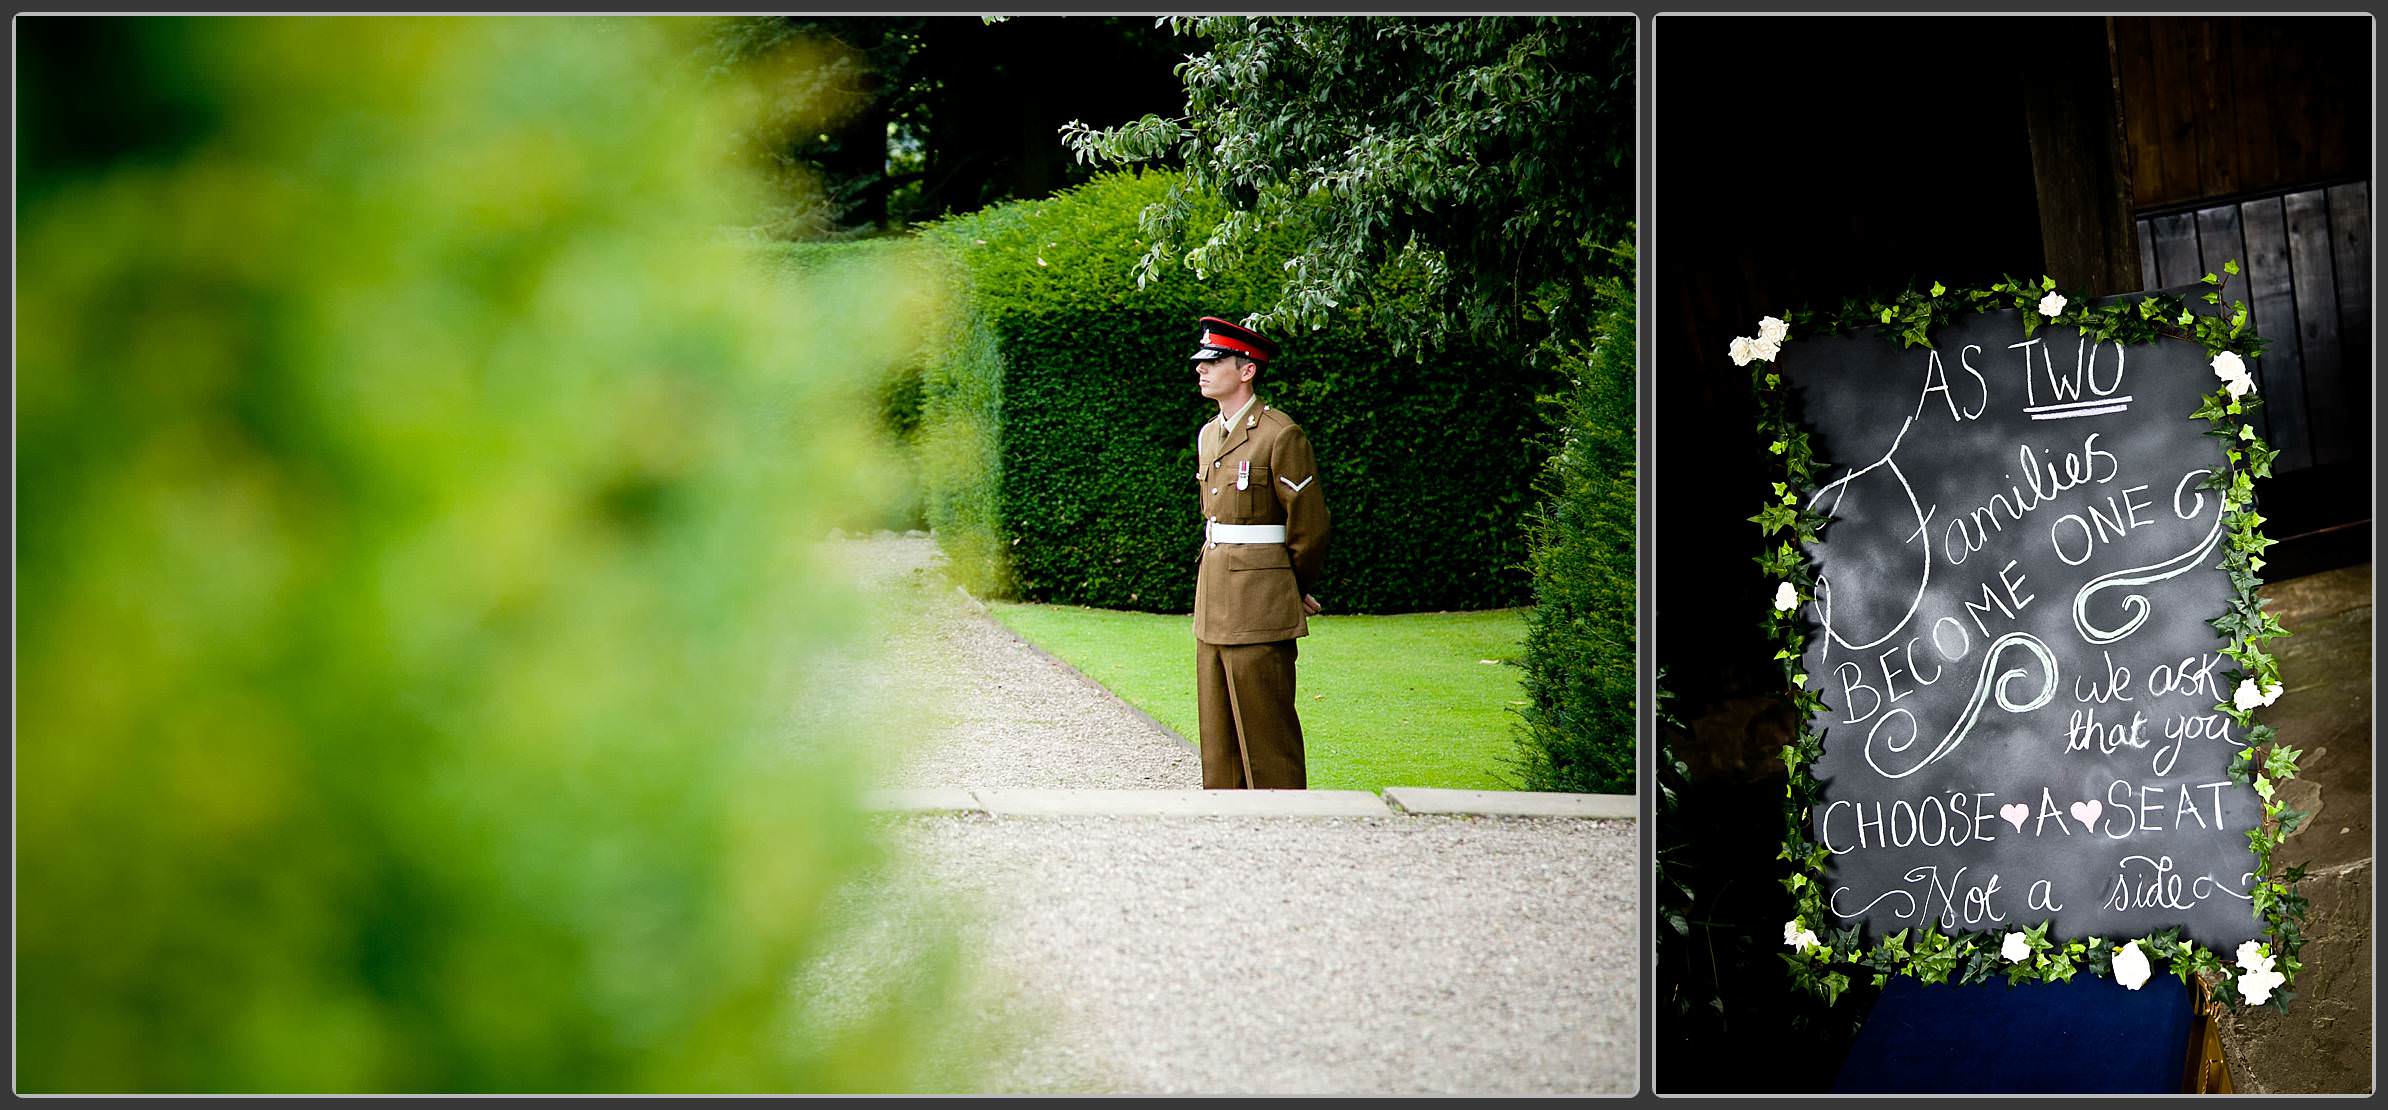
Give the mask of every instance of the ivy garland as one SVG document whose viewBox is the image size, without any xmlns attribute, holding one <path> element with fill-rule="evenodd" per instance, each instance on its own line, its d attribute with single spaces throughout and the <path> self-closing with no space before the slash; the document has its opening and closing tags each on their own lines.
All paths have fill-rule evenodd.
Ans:
<svg viewBox="0 0 2388 1110">
<path fill-rule="evenodd" d="M 1793 865 L 1784 882 L 1797 907 L 1785 930 L 1785 960 L 1794 983 L 1831 1004 L 1862 974 L 1879 987 L 1893 974 L 1911 974 L 1923 982 L 2066 981 L 2081 971 L 2111 977 L 2119 959 L 2140 977 L 2153 959 L 2185 982 L 2194 971 L 2234 1010 L 2247 1001 L 2286 1009 L 2300 964 L 2307 900 L 2296 890 L 2306 871 L 2300 864 L 2273 875 L 2273 851 L 2308 814 L 2288 807 L 2276 790 L 2296 774 L 2299 753 L 2251 715 L 2280 694 L 2278 660 L 2260 645 L 2286 633 L 2258 593 L 2267 540 L 2252 502 L 2252 480 L 2268 477 L 2276 452 L 2261 441 L 2247 417 L 2261 403 L 2245 376 L 2244 359 L 2260 354 L 2265 342 L 2246 330 L 2248 311 L 2243 301 L 2222 308 L 2221 277 L 2208 273 L 2200 299 L 2214 310 L 2200 313 L 2181 297 L 2167 294 L 2093 301 L 2060 293 L 2052 277 L 2023 283 L 2010 277 L 1985 289 L 1906 291 L 1887 301 L 1846 301 L 1838 312 L 1799 311 L 1762 323 L 1760 341 L 1736 340 L 1735 361 L 1752 367 L 1761 428 L 1780 467 L 1771 498 L 1752 519 L 1770 546 L 1755 560 L 1779 587 L 1765 620 L 1800 720 L 1795 741 L 1780 751 L 1789 779 L 1782 858 Z M 2263 821 L 2247 835 L 2257 862 L 2251 907 L 2270 943 L 2247 941 L 2230 961 L 2172 928 L 2137 938 L 2050 939 L 2047 923 L 2011 932 L 1903 930 L 1866 945 L 1858 925 L 1817 935 L 1813 925 L 1827 921 L 1822 890 L 1828 851 L 1811 839 L 1809 813 L 1822 787 L 1805 769 L 1821 754 L 1821 738 L 1810 723 L 1827 708 L 1801 669 L 1808 632 L 1800 614 L 1814 594 L 1815 570 L 1801 545 L 1816 543 L 1828 517 L 1807 505 L 1821 466 L 1772 361 L 1789 334 L 1871 329 L 1905 347 L 1930 346 L 1930 328 L 1956 314 L 2018 309 L 2027 338 L 2042 326 L 2070 325 L 2098 339 L 2138 345 L 2165 336 L 2197 340 L 2213 360 L 2221 385 L 2191 414 L 2227 445 L 2228 473 L 2216 473 L 2203 485 L 2223 497 L 2226 571 L 2236 593 L 2225 613 L 2210 623 L 2230 640 L 2237 695 L 2216 708 L 2246 731 L 2229 776 L 2263 798 Z"/>
</svg>

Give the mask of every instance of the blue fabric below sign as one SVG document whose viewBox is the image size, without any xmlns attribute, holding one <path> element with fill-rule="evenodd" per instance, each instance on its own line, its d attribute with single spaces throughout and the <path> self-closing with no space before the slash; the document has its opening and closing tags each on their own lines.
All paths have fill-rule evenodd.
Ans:
<svg viewBox="0 0 2388 1110">
<path fill-rule="evenodd" d="M 2007 985 L 2002 980 L 1968 986 L 1928 985 L 1897 976 L 1886 987 L 1859 1032 L 1834 1086 L 1838 1093 L 2178 1093 L 2182 1087 L 2193 1015 L 2186 984 L 2161 971 L 2136 992 L 2086 973 L 2064 983 Z"/>
</svg>

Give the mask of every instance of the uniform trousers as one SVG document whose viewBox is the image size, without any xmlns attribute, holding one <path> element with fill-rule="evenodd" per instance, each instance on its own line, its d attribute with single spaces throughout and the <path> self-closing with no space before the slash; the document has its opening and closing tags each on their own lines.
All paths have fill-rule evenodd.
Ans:
<svg viewBox="0 0 2388 1110">
<path fill-rule="evenodd" d="M 1198 640 L 1196 658 L 1203 788 L 1305 789 L 1306 768 L 1301 727 L 1296 710 L 1295 667 L 1298 651 L 1295 639 L 1228 646 Z"/>
</svg>

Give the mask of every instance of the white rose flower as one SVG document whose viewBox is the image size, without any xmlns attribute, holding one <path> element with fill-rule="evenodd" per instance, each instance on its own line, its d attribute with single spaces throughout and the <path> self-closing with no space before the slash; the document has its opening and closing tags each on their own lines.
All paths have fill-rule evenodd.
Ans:
<svg viewBox="0 0 2388 1110">
<path fill-rule="evenodd" d="M 2251 1004 L 2261 1004 L 2268 1001 L 2273 990 L 2285 984 L 2285 976 L 2277 971 L 2265 970 L 2244 973 L 2238 977 L 2237 986 L 2243 1000 Z"/>
<path fill-rule="evenodd" d="M 2058 293 L 2051 291 L 2042 298 L 2038 305 L 2038 310 L 2040 314 L 2046 317 L 2054 318 L 2063 312 L 2067 304 L 2067 298 Z"/>
<path fill-rule="evenodd" d="M 1755 342 L 1747 337 L 1735 337 L 1730 346 L 1730 357 L 1736 366 L 1746 366 L 1755 356 Z"/>
<path fill-rule="evenodd" d="M 2013 931 L 2006 935 L 2002 944 L 2001 955 L 2010 962 L 2020 962 L 2029 958 L 2032 953 L 2027 937 L 2023 932 Z"/>
<path fill-rule="evenodd" d="M 2249 972 L 2271 972 L 2275 965 L 2275 958 L 2263 952 L 2265 947 L 2260 941 L 2250 940 L 2245 942 L 2236 950 L 2236 964 L 2243 970 Z"/>
<path fill-rule="evenodd" d="M 2224 384 L 2230 396 L 2236 399 L 2254 390 L 2255 386 L 2250 373 L 2241 356 L 2235 352 L 2225 351 L 2216 355 L 2210 362 L 2215 374 Z"/>
<path fill-rule="evenodd" d="M 1820 939 L 1813 931 L 1804 927 L 1799 919 L 1795 918 L 1785 923 L 1784 930 L 1784 943 L 1802 953 L 1821 944 Z"/>
<path fill-rule="evenodd" d="M 1761 337 L 1752 345 L 1752 352 L 1756 358 L 1770 363 L 1778 357 L 1780 350 L 1780 341 Z"/>
<path fill-rule="evenodd" d="M 2242 681 L 2233 693 L 2233 707 L 2242 713 L 2264 704 L 2262 693 L 2253 679 L 2249 678 Z"/>
<path fill-rule="evenodd" d="M 2233 694 L 2233 706 L 2242 713 L 2258 707 L 2267 707 L 2275 703 L 2283 693 L 2283 685 L 2276 683 L 2266 684 L 2259 687 L 2253 679 L 2243 679 Z"/>
<path fill-rule="evenodd" d="M 1779 345 L 1787 340 L 1788 325 L 1786 321 L 1770 316 L 1762 318 L 1759 324 L 1759 340 Z"/>
<path fill-rule="evenodd" d="M 1791 582 L 1786 581 L 1779 584 L 1774 599 L 1774 607 L 1779 611 L 1790 611 L 1796 609 L 1799 603 L 1795 587 Z"/>
<path fill-rule="evenodd" d="M 2138 990 L 2147 982 L 2151 974 L 2151 967 L 2147 957 L 2135 939 L 2117 950 L 2111 963 L 2115 980 L 2127 989 Z"/>
</svg>

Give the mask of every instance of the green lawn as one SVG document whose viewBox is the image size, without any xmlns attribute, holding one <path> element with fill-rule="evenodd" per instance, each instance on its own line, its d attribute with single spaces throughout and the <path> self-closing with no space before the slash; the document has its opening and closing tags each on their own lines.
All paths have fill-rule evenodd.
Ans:
<svg viewBox="0 0 2388 1110">
<path fill-rule="evenodd" d="M 1455 613 L 1312 617 L 1300 647 L 1298 681 L 1310 787 L 1321 789 L 1381 789 L 1387 785 L 1514 790 L 1517 709 L 1524 704 L 1519 667 L 1525 610 L 1510 609 Z M 994 603 L 994 617 L 1023 638 L 1067 662 L 1192 741 L 1198 735 L 1191 617 L 1019 603 Z"/>
</svg>

